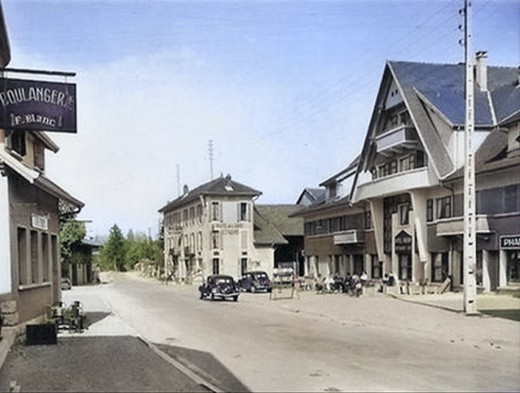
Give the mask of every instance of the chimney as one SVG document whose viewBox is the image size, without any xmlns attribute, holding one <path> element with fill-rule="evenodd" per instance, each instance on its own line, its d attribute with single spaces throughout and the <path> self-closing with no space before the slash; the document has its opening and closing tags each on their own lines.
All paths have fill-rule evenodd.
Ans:
<svg viewBox="0 0 520 393">
<path fill-rule="evenodd" d="M 488 91 L 487 84 L 487 51 L 477 51 L 476 54 L 476 80 L 479 86 L 481 91 Z"/>
</svg>

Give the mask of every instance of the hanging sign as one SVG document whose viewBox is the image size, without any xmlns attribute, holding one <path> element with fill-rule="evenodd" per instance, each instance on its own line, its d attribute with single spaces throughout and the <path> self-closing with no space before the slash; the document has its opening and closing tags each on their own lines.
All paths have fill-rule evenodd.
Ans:
<svg viewBox="0 0 520 393">
<path fill-rule="evenodd" d="M 412 248 L 412 236 L 407 233 L 408 232 L 402 231 L 396 235 L 394 245 L 396 254 L 397 253 L 407 253 L 411 252 Z"/>
<path fill-rule="evenodd" d="M 16 130 L 28 130 L 73 133 L 77 133 L 76 118 L 76 84 L 14 79 L 0 78 L 0 128 Z"/>
</svg>

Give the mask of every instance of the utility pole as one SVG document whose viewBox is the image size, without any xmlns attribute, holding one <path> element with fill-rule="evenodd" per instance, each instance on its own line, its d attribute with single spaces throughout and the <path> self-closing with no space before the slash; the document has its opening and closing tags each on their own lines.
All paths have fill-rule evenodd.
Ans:
<svg viewBox="0 0 520 393">
<path fill-rule="evenodd" d="M 179 164 L 177 164 L 176 167 L 177 188 L 178 194 L 177 196 L 180 197 L 181 193 L 180 195 L 180 171 Z"/>
<path fill-rule="evenodd" d="M 472 48 L 471 43 L 472 21 L 469 0 L 464 0 L 464 35 L 465 79 L 465 138 L 464 187 L 464 245 L 463 249 L 464 291 L 464 310 L 466 314 L 477 314 L 476 283 L 476 234 L 475 227 L 476 223 L 475 206 L 475 171 L 474 150 L 472 145 L 472 141 L 474 132 L 474 65 Z"/>
<path fill-rule="evenodd" d="M 213 141 L 211 140 L 209 140 L 209 153 L 210 171 L 210 175 L 212 181 L 213 179 Z"/>
</svg>

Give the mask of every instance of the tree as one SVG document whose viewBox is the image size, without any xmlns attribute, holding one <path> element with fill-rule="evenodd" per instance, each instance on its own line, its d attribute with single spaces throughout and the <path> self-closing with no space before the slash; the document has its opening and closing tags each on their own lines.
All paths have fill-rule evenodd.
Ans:
<svg viewBox="0 0 520 393">
<path fill-rule="evenodd" d="M 101 260 L 103 267 L 108 269 L 112 268 L 117 271 L 125 271 L 125 244 L 126 242 L 119 227 L 115 223 L 111 228 L 107 242 L 104 245 L 101 250 Z"/>
<path fill-rule="evenodd" d="M 86 234 L 86 230 L 85 225 L 83 222 L 72 220 L 61 223 L 59 236 L 60 240 L 60 249 L 62 260 L 66 263 L 70 262 L 73 254 L 76 249 L 80 246 Z"/>
</svg>

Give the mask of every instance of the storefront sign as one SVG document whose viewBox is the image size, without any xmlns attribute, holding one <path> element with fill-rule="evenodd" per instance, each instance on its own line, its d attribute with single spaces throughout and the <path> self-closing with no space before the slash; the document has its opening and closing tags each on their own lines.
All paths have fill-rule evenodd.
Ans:
<svg viewBox="0 0 520 393">
<path fill-rule="evenodd" d="M 39 215 L 35 214 L 31 214 L 31 223 L 32 227 L 38 229 L 47 231 L 48 229 L 48 224 L 49 218 L 46 216 Z"/>
<path fill-rule="evenodd" d="M 503 249 L 520 249 L 520 234 L 518 235 L 513 235 L 501 236 L 500 239 L 500 248 Z"/>
<path fill-rule="evenodd" d="M 410 253 L 412 250 L 412 236 L 407 233 L 408 232 L 402 231 L 395 237 L 395 252 L 398 253 Z"/>
<path fill-rule="evenodd" d="M 76 133 L 77 129 L 76 122 L 76 84 L 0 78 L 0 128 L 11 129 Z"/>
</svg>

